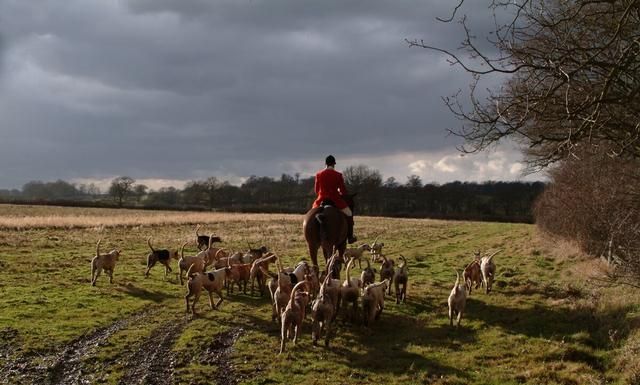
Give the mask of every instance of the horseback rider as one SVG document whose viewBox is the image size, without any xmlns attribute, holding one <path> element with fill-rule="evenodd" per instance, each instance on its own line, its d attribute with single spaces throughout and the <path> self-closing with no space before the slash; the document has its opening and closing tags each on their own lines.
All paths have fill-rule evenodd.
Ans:
<svg viewBox="0 0 640 385">
<path fill-rule="evenodd" d="M 313 204 L 314 208 L 321 206 L 324 201 L 331 201 L 333 205 L 344 213 L 347 219 L 348 228 L 347 239 L 348 243 L 353 243 L 358 240 L 353 234 L 354 221 L 352 212 L 348 205 L 342 197 L 348 194 L 345 185 L 343 175 L 339 172 L 335 170 L 336 161 L 333 155 L 328 155 L 325 160 L 326 167 L 315 175 L 315 190 L 317 197 Z"/>
</svg>

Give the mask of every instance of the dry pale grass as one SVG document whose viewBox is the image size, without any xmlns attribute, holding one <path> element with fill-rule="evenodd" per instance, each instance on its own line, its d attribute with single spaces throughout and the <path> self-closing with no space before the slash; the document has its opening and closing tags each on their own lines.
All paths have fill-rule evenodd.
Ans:
<svg viewBox="0 0 640 385">
<path fill-rule="evenodd" d="M 567 260 L 576 261 L 581 261 L 594 259 L 582 251 L 576 242 L 553 236 L 541 231 L 536 232 L 535 242 L 540 248 L 540 252 L 553 258 L 558 261 L 563 261 Z"/>
<path fill-rule="evenodd" d="M 629 337 L 622 348 L 620 353 L 616 360 L 616 365 L 622 372 L 624 380 L 629 384 L 636 384 L 640 383 L 640 331 L 637 331 Z"/>
<path fill-rule="evenodd" d="M 194 212 L 156 211 L 118 209 L 101 209 L 67 208 L 62 209 L 55 207 L 38 207 L 32 206 L 23 208 L 19 211 L 15 210 L 15 206 L 5 205 L 0 205 L 0 229 L 8 229 L 17 230 L 57 228 L 62 229 L 85 228 L 101 228 L 193 224 L 202 224 L 238 222 L 270 222 L 298 220 L 302 221 L 302 215 L 284 214 L 280 215 L 268 214 L 226 213 Z"/>
<path fill-rule="evenodd" d="M 590 281 L 597 282 L 606 281 L 607 276 L 611 273 L 609 265 L 601 259 L 590 256 L 583 252 L 575 241 L 568 240 L 553 236 L 543 232 L 539 231 L 536 236 L 536 243 L 539 248 L 535 254 L 548 256 L 558 262 L 570 262 L 568 273 L 585 281 Z"/>
<path fill-rule="evenodd" d="M 102 228 L 199 224 L 244 223 L 257 225 L 264 231 L 279 229 L 283 223 L 293 221 L 302 224 L 303 214 L 266 214 L 172 211 L 139 210 L 133 209 L 87 208 L 48 206 L 0 204 L 0 229 L 15 230 L 38 229 L 61 229 Z M 374 217 L 360 217 L 356 219 L 360 230 L 365 223 L 369 227 L 373 234 L 366 234 L 372 239 L 378 236 L 388 238 L 390 234 L 396 233 L 398 224 L 429 226 L 438 227 L 445 223 L 456 224 L 465 222 L 432 220 L 428 219 L 398 219 L 386 218 L 384 223 L 378 223 Z"/>
</svg>

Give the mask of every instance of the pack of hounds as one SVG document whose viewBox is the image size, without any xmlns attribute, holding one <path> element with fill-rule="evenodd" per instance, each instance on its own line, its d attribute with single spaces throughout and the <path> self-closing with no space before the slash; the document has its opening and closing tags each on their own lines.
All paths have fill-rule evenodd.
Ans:
<svg viewBox="0 0 640 385">
<path fill-rule="evenodd" d="M 217 309 L 224 300 L 223 289 L 230 295 L 236 286 L 246 295 L 249 282 L 251 296 L 257 291 L 261 297 L 269 293 L 272 306 L 272 321 L 278 322 L 281 328 L 281 340 L 280 353 L 284 352 L 287 340 L 292 338 L 295 345 L 308 311 L 312 320 L 312 342 L 316 346 L 324 333 L 324 345 L 329 346 L 333 325 L 340 313 L 344 322 L 356 323 L 359 315 L 367 328 L 380 318 L 384 308 L 385 297 L 392 294 L 393 285 L 396 304 L 405 303 L 409 278 L 407 259 L 400 254 L 398 264 L 383 253 L 384 243 L 376 240 L 372 243 L 346 249 L 341 260 L 347 261 L 344 280 L 335 278 L 339 254 L 335 253 L 329 260 L 325 272 L 304 260 L 291 267 L 284 267 L 277 255 L 262 246 L 258 248 L 249 247 L 247 251 L 231 252 L 214 244 L 223 242 L 221 238 L 213 235 L 199 235 L 199 225 L 195 229 L 198 254 L 184 256 L 185 241 L 178 250 L 158 249 L 153 247 L 151 237 L 146 241 L 150 250 L 144 275 L 148 277 L 152 268 L 159 263 L 163 265 L 165 279 L 172 270 L 170 265 L 173 258 L 178 261 L 178 276 L 181 286 L 186 283 L 187 292 L 184 298 L 187 312 L 196 315 L 196 304 L 204 291 L 208 295 L 210 308 Z M 455 283 L 448 298 L 449 320 L 452 327 L 455 317 L 458 327 L 464 314 L 466 300 L 474 288 L 484 287 L 487 294 L 491 291 L 496 269 L 493 258 L 500 250 L 484 257 L 480 251 L 476 251 L 473 259 L 464 269 L 461 280 L 457 269 Z M 96 255 L 91 262 L 91 283 L 94 287 L 100 274 L 103 270 L 109 277 L 109 282 L 113 284 L 113 272 L 121 252 L 118 248 L 101 255 L 99 239 L 96 248 Z M 356 263 L 361 271 L 359 277 L 351 275 Z M 381 263 L 379 270 L 371 267 L 372 263 Z M 275 272 L 268 270 L 271 264 L 275 265 Z M 213 293 L 219 298 L 214 305 Z M 369 252 L 369 258 L 365 257 L 365 252 Z M 363 259 L 367 266 L 362 268 Z"/>
</svg>

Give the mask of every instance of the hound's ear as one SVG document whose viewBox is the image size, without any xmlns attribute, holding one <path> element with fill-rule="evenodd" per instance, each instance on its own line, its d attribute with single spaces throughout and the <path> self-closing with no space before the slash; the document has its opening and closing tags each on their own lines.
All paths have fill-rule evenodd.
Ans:
<svg viewBox="0 0 640 385">
<path fill-rule="evenodd" d="M 380 243 L 380 246 L 384 246 L 384 243 Z"/>
</svg>

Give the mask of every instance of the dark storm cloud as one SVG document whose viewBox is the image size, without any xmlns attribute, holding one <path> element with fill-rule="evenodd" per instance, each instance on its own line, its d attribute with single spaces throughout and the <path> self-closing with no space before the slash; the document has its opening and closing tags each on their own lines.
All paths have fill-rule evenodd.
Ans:
<svg viewBox="0 0 640 385">
<path fill-rule="evenodd" d="M 125 174 L 138 178 L 190 179 L 212 175 L 278 175 L 282 172 L 314 172 L 294 166 L 318 159 L 318 166 L 328 151 L 349 159 L 423 152 L 436 152 L 458 143 L 444 129 L 458 126 L 439 98 L 466 86 L 470 79 L 447 64 L 442 56 L 406 46 L 404 38 L 423 38 L 431 44 L 452 48 L 461 40 L 459 25 L 436 23 L 435 16 L 448 17 L 453 5 L 440 1 L 201 1 L 139 0 L 119 1 L 38 1 L 0 0 L 0 37 L 0 58 L 3 63 L 0 85 L 0 163 L 12 166 L 0 170 L 0 187 L 15 187 L 33 179 L 105 178 Z M 473 14 L 476 29 L 487 30 L 493 21 L 485 3 L 474 2 L 463 11 Z"/>
</svg>

